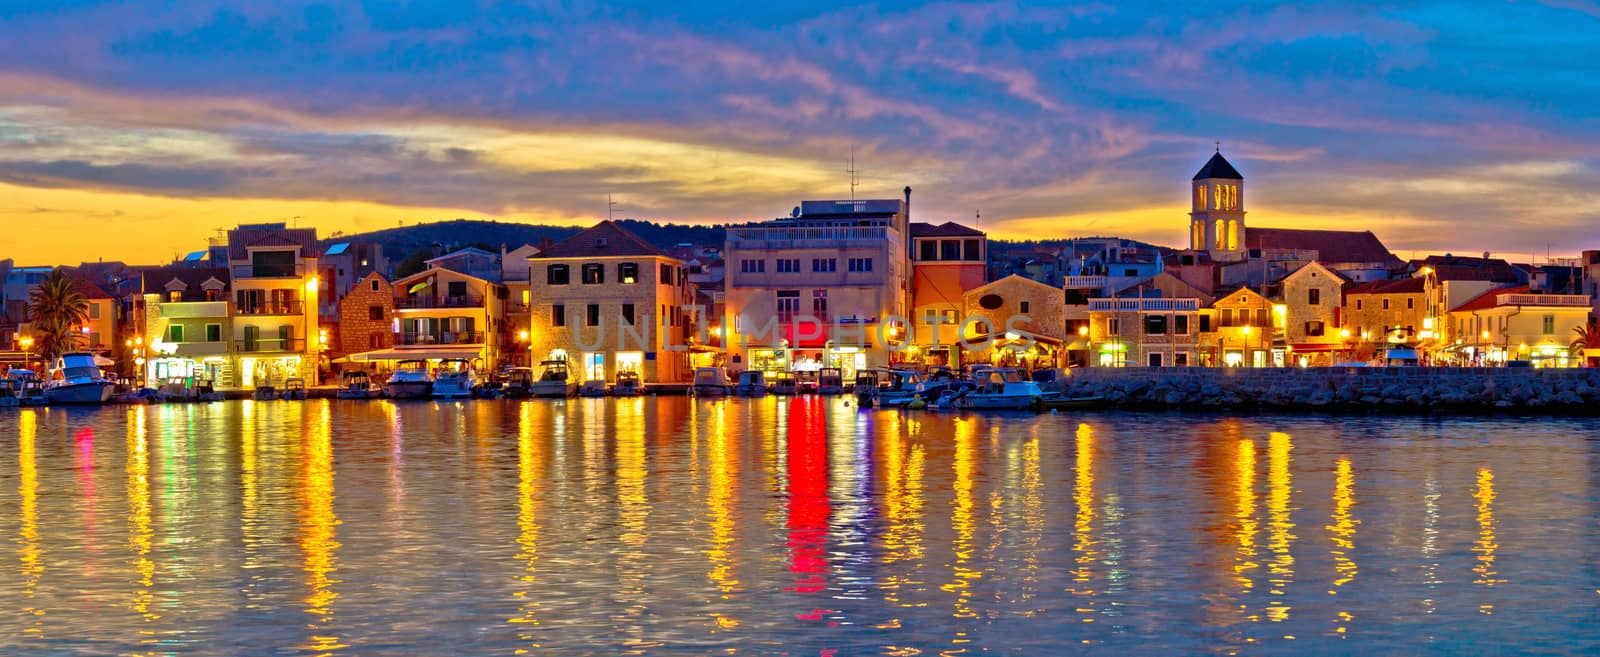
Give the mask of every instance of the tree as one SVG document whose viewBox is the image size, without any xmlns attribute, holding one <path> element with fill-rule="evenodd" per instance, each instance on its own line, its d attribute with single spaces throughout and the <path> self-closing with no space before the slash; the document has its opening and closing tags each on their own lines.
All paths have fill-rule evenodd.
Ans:
<svg viewBox="0 0 1600 657">
<path fill-rule="evenodd" d="M 83 338 L 79 328 L 88 322 L 89 301 L 60 267 L 56 269 L 30 293 L 25 308 L 34 341 L 34 351 L 47 361 L 52 361 L 59 356 L 76 348 Z"/>
<path fill-rule="evenodd" d="M 1585 350 L 1595 344 L 1600 338 L 1600 331 L 1596 331 L 1596 326 L 1593 323 L 1577 327 L 1572 330 L 1575 336 L 1568 349 L 1570 356 L 1580 360 L 1584 358 Z"/>
<path fill-rule="evenodd" d="M 426 268 L 426 260 L 433 258 L 434 254 L 431 248 L 424 246 L 412 252 L 395 267 L 395 278 L 403 278 L 421 271 Z"/>
</svg>

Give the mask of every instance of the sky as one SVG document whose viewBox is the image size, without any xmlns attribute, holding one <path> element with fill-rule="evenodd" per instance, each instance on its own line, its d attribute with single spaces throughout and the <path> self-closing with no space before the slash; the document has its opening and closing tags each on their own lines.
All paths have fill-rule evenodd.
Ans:
<svg viewBox="0 0 1600 657">
<path fill-rule="evenodd" d="M 832 6 L 774 0 L 758 3 L 373 1 L 0 1 L 0 224 L 8 228 L 0 254 L 25 265 L 111 260 L 153 264 L 198 247 L 218 229 L 244 222 L 285 221 L 331 234 L 460 217 L 583 225 L 606 217 L 609 194 L 623 217 L 715 224 L 786 216 L 801 200 L 849 198 L 852 152 L 863 198 L 895 198 L 912 186 L 914 220 L 975 222 L 997 239 L 1117 235 L 1181 247 L 1186 239 L 1189 180 L 1217 146 L 1245 176 L 1246 225 L 1373 230 L 1394 251 L 1571 255 L 1600 241 L 1600 1 L 1350 3 L 882 3 Z"/>
</svg>

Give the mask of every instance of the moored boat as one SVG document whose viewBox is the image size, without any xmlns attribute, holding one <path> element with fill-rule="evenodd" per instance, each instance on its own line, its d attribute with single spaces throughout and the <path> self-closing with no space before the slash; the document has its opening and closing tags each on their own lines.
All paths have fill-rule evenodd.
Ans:
<svg viewBox="0 0 1600 657">
<path fill-rule="evenodd" d="M 816 393 L 822 395 L 843 395 L 846 391 L 841 368 L 820 368 L 817 374 L 817 386 Z"/>
<path fill-rule="evenodd" d="M 607 385 L 605 381 L 596 379 L 592 379 L 584 382 L 579 388 L 578 396 L 591 398 L 607 396 Z"/>
<path fill-rule="evenodd" d="M 505 370 L 505 380 L 501 388 L 502 396 L 508 399 L 524 399 L 530 396 L 534 380 L 534 374 L 532 369 L 527 367 L 513 367 Z"/>
<path fill-rule="evenodd" d="M 767 395 L 767 386 L 763 370 L 746 370 L 739 373 L 738 381 L 733 390 L 734 396 L 749 397 L 757 397 Z"/>
<path fill-rule="evenodd" d="M 794 372 L 797 394 L 814 394 L 818 393 L 820 383 L 819 380 L 819 372 L 816 370 L 797 370 Z"/>
<path fill-rule="evenodd" d="M 953 407 L 968 410 L 1018 410 L 1032 408 L 1043 395 L 1037 383 L 1025 379 L 1018 371 L 1011 369 L 994 369 L 977 373 L 974 377 L 978 384 L 976 388 L 957 393 L 952 401 Z"/>
<path fill-rule="evenodd" d="M 733 387 L 729 385 L 724 369 L 717 367 L 703 367 L 695 369 L 694 383 L 691 388 L 691 393 L 696 396 L 711 397 L 721 397 L 729 395 Z"/>
<path fill-rule="evenodd" d="M 569 372 L 566 360 L 549 360 L 541 363 L 543 370 L 538 380 L 534 382 L 530 390 L 531 397 L 562 398 L 575 396 L 577 385 L 570 380 Z"/>
<path fill-rule="evenodd" d="M 303 378 L 293 377 L 286 380 L 284 389 L 281 398 L 287 401 L 298 401 L 307 399 L 307 392 Z"/>
<path fill-rule="evenodd" d="M 638 373 L 634 371 L 629 370 L 618 373 L 616 383 L 612 386 L 611 394 L 618 397 L 629 396 L 638 396 L 643 394 L 644 390 Z"/>
<path fill-rule="evenodd" d="M 856 375 L 853 390 L 859 405 L 865 407 L 872 407 L 876 400 L 881 382 L 880 373 L 875 370 L 859 370 Z"/>
<path fill-rule="evenodd" d="M 252 395 L 252 399 L 256 401 L 267 401 L 279 399 L 279 393 L 275 386 L 269 385 L 258 385 L 253 390 Z"/>
<path fill-rule="evenodd" d="M 773 395 L 784 396 L 794 396 L 797 392 L 796 384 L 793 374 L 788 372 L 773 372 L 771 376 L 772 382 L 770 386 L 770 391 Z"/>
<path fill-rule="evenodd" d="M 336 395 L 338 399 L 357 400 L 373 399 L 378 396 L 379 391 L 373 386 L 370 376 L 366 371 L 360 370 L 344 372 L 341 377 L 341 386 Z"/>
<path fill-rule="evenodd" d="M 431 394 L 433 398 L 454 399 L 470 398 L 477 384 L 477 379 L 469 361 L 462 359 L 447 359 L 442 362 L 434 378 Z"/>
<path fill-rule="evenodd" d="M 13 407 L 17 407 L 21 404 L 16 387 L 9 378 L 0 378 L 0 408 Z"/>
<path fill-rule="evenodd" d="M 1106 398 L 1102 395 L 1088 395 L 1068 397 L 1059 393 L 1045 393 L 1039 399 L 1036 405 L 1040 410 L 1084 410 L 1100 408 L 1106 405 Z"/>
<path fill-rule="evenodd" d="M 400 362 L 385 384 L 385 391 L 388 397 L 395 399 L 414 399 L 425 398 L 432 394 L 433 379 L 428 370 L 426 362 L 421 360 L 406 360 Z"/>
<path fill-rule="evenodd" d="M 104 377 L 98 365 L 94 354 L 85 352 L 66 353 L 57 359 L 53 379 L 45 388 L 45 395 L 50 404 L 103 404 L 109 400 L 115 384 Z"/>
</svg>

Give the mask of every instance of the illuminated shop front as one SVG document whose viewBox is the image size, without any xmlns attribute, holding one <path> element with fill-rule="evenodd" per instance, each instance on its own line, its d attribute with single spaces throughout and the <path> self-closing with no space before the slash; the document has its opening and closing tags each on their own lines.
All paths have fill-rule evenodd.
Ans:
<svg viewBox="0 0 1600 657">
<path fill-rule="evenodd" d="M 240 360 L 241 388 L 268 386 L 281 387 L 288 378 L 303 378 L 301 370 L 303 357 L 299 355 L 277 357 L 245 357 Z"/>
</svg>

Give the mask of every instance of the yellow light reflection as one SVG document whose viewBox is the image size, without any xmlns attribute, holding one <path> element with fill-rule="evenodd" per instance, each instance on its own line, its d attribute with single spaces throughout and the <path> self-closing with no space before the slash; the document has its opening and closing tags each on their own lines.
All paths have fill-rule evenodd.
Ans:
<svg viewBox="0 0 1600 657">
<path fill-rule="evenodd" d="M 153 545 L 152 509 L 149 450 L 146 409 L 134 407 L 128 411 L 126 446 L 127 497 L 129 524 L 129 545 L 133 553 L 137 584 L 130 607 L 147 624 L 161 618 L 152 608 L 154 600 L 153 590 L 156 565 L 150 557 Z M 140 644 L 148 646 L 157 643 L 156 632 L 147 625 L 139 630 Z"/>
<path fill-rule="evenodd" d="M 1254 589 L 1255 583 L 1252 574 L 1260 565 L 1256 560 L 1257 555 L 1256 536 L 1259 526 L 1256 514 L 1255 480 L 1257 464 L 1255 446 L 1252 439 L 1240 439 L 1235 461 L 1236 489 L 1235 564 L 1234 568 L 1236 581 L 1243 593 L 1247 593 Z M 1252 616 L 1249 620 L 1258 620 Z"/>
<path fill-rule="evenodd" d="M 1046 521 L 1043 499 L 1040 442 L 1036 426 L 1035 433 L 1022 445 L 1021 462 L 1021 510 L 1026 528 L 1026 536 L 1023 540 L 1023 554 L 1024 572 L 1022 577 L 1023 587 L 1019 594 L 1019 600 L 1029 600 L 1035 596 L 1040 564 L 1039 553 Z M 1034 611 L 1030 609 L 1023 612 L 1023 616 L 1032 616 Z"/>
<path fill-rule="evenodd" d="M 1088 424 L 1080 424 L 1076 430 L 1075 453 L 1075 473 L 1073 499 L 1076 512 L 1074 520 L 1074 539 L 1075 567 L 1072 573 L 1073 584 L 1068 590 L 1078 595 L 1092 597 L 1097 594 L 1092 585 L 1093 574 L 1092 567 L 1099 559 L 1098 545 L 1093 532 L 1095 517 L 1095 438 L 1093 428 Z M 1078 611 L 1084 614 L 1083 622 L 1092 622 L 1094 610 L 1087 602 L 1081 602 Z"/>
<path fill-rule="evenodd" d="M 1329 527 L 1331 545 L 1330 554 L 1334 563 L 1335 575 L 1329 595 L 1337 595 L 1339 589 L 1351 582 L 1358 575 L 1358 567 L 1353 557 L 1356 528 L 1360 522 L 1352 517 L 1352 508 L 1355 502 L 1352 464 L 1348 458 L 1340 458 L 1336 463 L 1332 521 Z M 1353 616 L 1347 611 L 1341 610 L 1336 613 L 1336 632 L 1343 636 Z"/>
<path fill-rule="evenodd" d="M 976 434 L 973 419 L 964 418 L 955 420 L 954 435 L 954 474 L 951 518 L 954 535 L 952 543 L 953 561 L 951 565 L 952 581 L 940 588 L 955 595 L 952 617 L 960 619 L 969 619 L 978 617 L 970 605 L 972 582 L 981 576 L 981 572 L 971 568 L 975 530 L 974 515 L 974 481 L 976 474 Z M 963 646 L 972 640 L 966 631 L 957 629 L 951 642 L 957 649 L 941 654 L 953 654 L 964 651 Z"/>
<path fill-rule="evenodd" d="M 38 478 L 35 447 L 37 430 L 37 412 L 31 409 L 21 411 L 19 422 L 18 454 L 19 458 L 19 557 L 22 580 L 22 613 L 29 621 L 23 630 L 26 635 L 42 636 L 45 610 L 35 604 L 37 587 L 44 571 L 43 552 L 38 524 Z"/>
<path fill-rule="evenodd" d="M 1496 495 L 1494 487 L 1494 477 L 1490 468 L 1482 467 L 1477 471 L 1475 495 L 1479 533 L 1472 550 L 1477 556 L 1477 562 L 1473 569 L 1476 576 L 1474 584 L 1490 588 L 1507 580 L 1497 578 L 1495 562 L 1498 545 L 1497 541 L 1493 506 Z M 1479 612 L 1486 615 L 1493 613 L 1493 605 L 1489 603 L 1479 605 Z"/>
<path fill-rule="evenodd" d="M 339 521 L 334 511 L 334 477 L 329 406 L 323 401 L 309 431 L 305 432 L 300 489 L 300 528 L 299 539 L 309 593 L 304 599 L 306 613 L 311 616 L 307 626 L 312 632 L 310 640 L 304 648 L 318 655 L 331 655 L 345 647 L 330 630 L 334 612 L 333 605 L 339 594 L 332 587 L 340 581 L 331 577 L 337 568 L 336 553 L 340 545 L 336 540 Z"/>
<path fill-rule="evenodd" d="M 532 414 L 535 404 L 522 404 L 520 408 L 518 444 L 518 551 L 515 557 L 524 563 L 524 572 L 517 576 L 518 590 L 512 595 L 518 602 L 520 615 L 509 619 L 509 623 L 518 624 L 518 638 L 528 646 L 516 648 L 515 654 L 528 654 L 541 647 L 533 631 L 540 623 L 538 618 L 539 604 L 534 597 L 534 589 L 538 586 L 537 567 L 539 559 L 538 543 L 541 526 L 538 522 L 541 490 L 541 476 L 545 469 L 546 452 L 535 443 L 534 430 L 536 426 Z"/>
<path fill-rule="evenodd" d="M 638 638 L 643 625 L 637 620 L 646 613 L 648 566 L 646 551 L 650 505 L 646 487 L 649 471 L 646 457 L 645 432 L 641 415 L 630 410 L 617 413 L 615 434 L 616 494 L 618 502 L 621 546 L 617 560 L 619 592 L 618 599 L 632 602 L 613 618 L 619 623 L 618 629 L 632 636 L 622 641 L 631 648 L 621 654 L 646 654 L 655 644 Z"/>
<path fill-rule="evenodd" d="M 1291 516 L 1292 480 L 1290 470 L 1291 452 L 1293 448 L 1292 439 L 1287 433 L 1274 432 L 1269 436 L 1268 505 L 1268 548 L 1273 557 L 1269 564 L 1269 593 L 1274 597 L 1266 604 L 1267 619 L 1279 623 L 1289 617 L 1290 608 L 1285 597 L 1287 584 L 1292 581 L 1294 573 L 1294 559 L 1292 555 L 1292 543 L 1296 537 L 1292 531 L 1294 527 Z"/>
<path fill-rule="evenodd" d="M 733 504 L 737 486 L 738 444 L 722 424 L 721 415 L 724 407 L 718 406 L 719 426 L 711 435 L 707 444 L 709 464 L 709 481 L 706 502 L 711 531 L 709 547 L 706 552 L 709 568 L 707 576 L 720 593 L 723 600 L 730 600 L 740 584 L 734 572 L 735 562 L 733 550 L 735 527 Z M 710 614 L 718 629 L 731 629 L 739 626 L 740 621 L 713 609 Z"/>
</svg>

